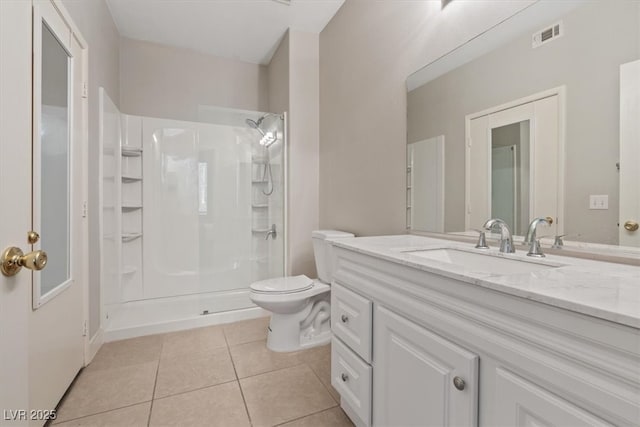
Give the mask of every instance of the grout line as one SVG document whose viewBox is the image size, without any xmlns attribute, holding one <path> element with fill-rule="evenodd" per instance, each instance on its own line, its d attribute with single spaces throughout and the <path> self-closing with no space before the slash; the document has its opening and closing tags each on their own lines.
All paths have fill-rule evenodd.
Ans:
<svg viewBox="0 0 640 427">
<path fill-rule="evenodd" d="M 330 396 L 333 401 L 338 405 L 340 405 L 340 402 L 335 399 L 329 388 L 331 385 L 330 383 L 329 386 L 325 385 L 320 376 L 313 368 L 310 364 L 307 363 L 307 365 L 313 373 L 323 386 Z"/>
<path fill-rule="evenodd" d="M 249 341 L 231 344 L 230 343 L 229 347 L 236 347 L 254 343 L 264 341 L 266 342 L 266 338 L 260 338 L 258 339 L 253 339 Z"/>
<path fill-rule="evenodd" d="M 288 423 L 289 423 L 321 413 L 329 410 L 334 409 L 339 406 L 333 406 L 328 408 L 327 408 L 314 412 L 295 418 L 291 419 L 275 425 L 272 427 L 277 427 L 282 426 Z"/>
<path fill-rule="evenodd" d="M 144 401 L 138 402 L 114 408 L 94 413 L 88 414 L 73 418 L 60 420 L 53 420 L 57 422 L 52 425 L 54 426 L 73 421 L 90 417 L 107 413 L 112 412 L 118 410 L 124 409 L 143 404 L 153 402 L 150 400 L 146 400 Z"/>
<path fill-rule="evenodd" d="M 159 368 L 162 357 L 162 352 L 164 345 L 164 337 L 163 339 L 160 347 L 160 351 L 157 365 L 156 369 L 156 373 L 152 393 L 152 398 L 148 416 L 147 427 L 149 427 L 150 426 L 151 416 L 153 408 L 153 404 L 155 399 L 155 391 L 157 386 L 157 382 L 159 374 Z"/>
<path fill-rule="evenodd" d="M 329 374 L 329 385 L 326 385 L 320 376 L 312 366 L 307 363 L 307 365 L 309 368 L 320 382 L 327 392 L 333 401 L 339 406 L 340 404 L 333 395 L 333 394 L 329 388 L 330 386 L 331 388 L 331 374 Z"/>
<path fill-rule="evenodd" d="M 293 364 L 288 366 L 276 368 L 271 370 L 266 371 L 255 374 L 240 378 L 238 378 L 238 380 L 251 378 L 284 370 L 301 366 L 306 364 L 306 363 L 302 361 L 298 361 Z"/>
<path fill-rule="evenodd" d="M 243 402 L 247 416 L 251 426 L 253 426 L 253 425 L 244 394 L 244 392 L 238 376 L 234 361 L 231 353 L 229 345 L 227 339 L 226 334 L 223 327 L 223 333 L 225 340 L 226 345 L 227 343 L 227 350 L 233 366 L 234 372 L 236 378 Z"/>
<path fill-rule="evenodd" d="M 213 384 L 208 385 L 175 393 L 155 398 L 152 400 L 161 400 L 193 392 L 215 387 L 222 385 L 227 384 L 238 381 L 237 379 L 232 379 L 234 380 L 224 381 L 219 383 Z"/>
</svg>

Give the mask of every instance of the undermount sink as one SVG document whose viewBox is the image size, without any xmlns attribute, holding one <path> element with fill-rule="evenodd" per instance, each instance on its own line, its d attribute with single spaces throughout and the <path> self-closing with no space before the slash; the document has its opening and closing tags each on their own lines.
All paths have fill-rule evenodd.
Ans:
<svg viewBox="0 0 640 427">
<path fill-rule="evenodd" d="M 501 275 L 506 274 L 522 274 L 536 272 L 559 267 L 559 265 L 555 265 L 536 262 L 531 262 L 515 259 L 511 259 L 492 255 L 447 248 L 440 248 L 438 249 L 420 250 L 403 252 L 405 253 L 430 260 L 459 266 L 464 269 L 476 272 Z"/>
</svg>

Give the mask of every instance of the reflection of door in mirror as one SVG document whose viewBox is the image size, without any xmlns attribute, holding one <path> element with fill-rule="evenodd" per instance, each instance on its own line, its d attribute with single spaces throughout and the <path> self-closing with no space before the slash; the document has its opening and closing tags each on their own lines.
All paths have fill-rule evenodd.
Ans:
<svg viewBox="0 0 640 427">
<path fill-rule="evenodd" d="M 514 234 L 521 235 L 525 234 L 529 220 L 529 192 L 530 180 L 529 155 L 530 149 L 529 145 L 530 123 L 528 120 L 491 129 L 491 217 L 501 218 L 507 223 Z"/>
<path fill-rule="evenodd" d="M 515 235 L 524 235 L 531 218 L 549 216 L 555 219 L 554 234 L 562 234 L 563 225 L 558 219 L 562 217 L 563 198 L 562 167 L 562 142 L 560 136 L 560 98 L 562 90 L 558 89 L 467 116 L 466 189 L 466 229 L 480 228 L 488 218 L 502 218 Z"/>
<path fill-rule="evenodd" d="M 444 232 L 444 135 L 408 144 L 407 149 L 407 163 L 408 167 L 407 184 L 407 228 L 412 230 L 438 232 Z"/>
<path fill-rule="evenodd" d="M 517 191 L 517 177 L 518 171 L 516 163 L 516 145 L 498 147 L 492 146 L 491 165 L 491 216 L 503 219 L 515 234 L 519 234 L 516 225 L 518 192 Z"/>
<path fill-rule="evenodd" d="M 621 65 L 620 74 L 620 203 L 619 236 L 621 245 L 640 247 L 640 230 L 637 226 L 640 222 L 640 170 L 638 166 L 640 162 L 640 118 L 640 60 Z"/>
</svg>

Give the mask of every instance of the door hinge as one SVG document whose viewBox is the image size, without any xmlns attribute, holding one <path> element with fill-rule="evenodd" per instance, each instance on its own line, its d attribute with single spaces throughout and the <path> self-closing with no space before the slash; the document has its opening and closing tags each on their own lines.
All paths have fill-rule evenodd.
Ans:
<svg viewBox="0 0 640 427">
<path fill-rule="evenodd" d="M 82 98 L 88 98 L 88 84 L 86 81 L 82 83 Z"/>
<path fill-rule="evenodd" d="M 467 138 L 467 146 L 470 147 L 472 146 L 472 140 L 471 138 Z"/>
<path fill-rule="evenodd" d="M 88 324 L 86 320 L 85 320 L 83 324 L 83 332 L 82 336 L 87 336 L 88 332 Z"/>
<path fill-rule="evenodd" d="M 82 218 L 86 218 L 88 214 L 88 205 L 87 201 L 83 201 L 82 210 Z"/>
</svg>

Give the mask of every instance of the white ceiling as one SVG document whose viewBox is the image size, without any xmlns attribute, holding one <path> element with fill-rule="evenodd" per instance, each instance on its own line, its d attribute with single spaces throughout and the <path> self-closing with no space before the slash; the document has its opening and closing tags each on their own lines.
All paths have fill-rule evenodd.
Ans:
<svg viewBox="0 0 640 427">
<path fill-rule="evenodd" d="M 259 64 L 268 64 L 282 37 L 288 28 L 305 32 L 320 33 L 342 5 L 345 0 L 291 0 L 290 5 L 285 4 L 287 0 L 278 1 L 270 0 L 107 0 L 111 13 L 121 35 L 126 37 L 196 50 L 218 56 Z"/>
</svg>

